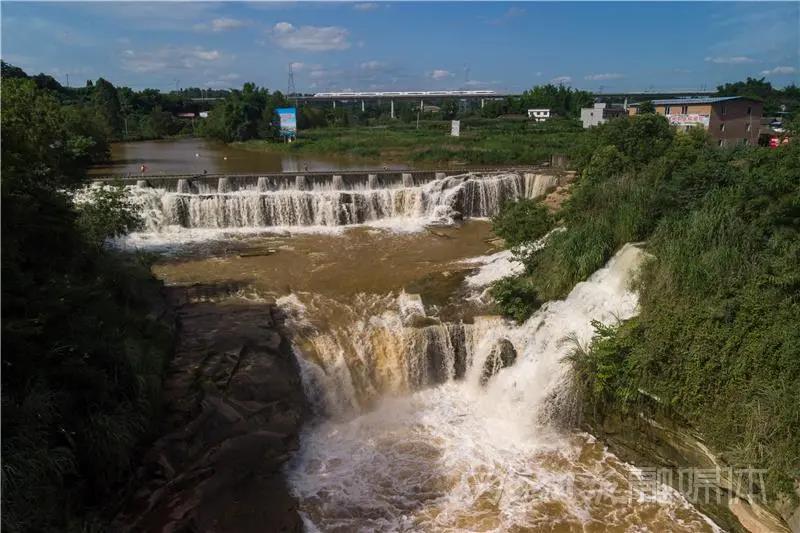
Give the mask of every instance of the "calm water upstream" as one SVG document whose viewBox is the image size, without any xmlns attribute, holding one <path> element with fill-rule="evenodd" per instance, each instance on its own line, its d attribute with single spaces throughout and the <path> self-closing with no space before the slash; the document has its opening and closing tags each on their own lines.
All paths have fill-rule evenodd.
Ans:
<svg viewBox="0 0 800 533">
<path fill-rule="evenodd" d="M 660 486 L 653 492 L 642 473 L 605 450 L 591 435 L 562 428 L 550 413 L 566 400 L 562 359 L 571 348 L 562 341 L 570 334 L 585 344 L 593 336 L 592 319 L 608 322 L 637 314 L 637 298 L 627 282 L 644 255 L 637 247 L 626 246 L 588 280 L 578 284 L 565 300 L 548 303 L 523 324 L 514 324 L 495 315 L 485 291 L 489 283 L 519 268 L 493 241 L 487 217 L 495 213 L 503 201 L 541 190 L 535 179 L 529 183 L 517 174 L 440 179 L 421 186 L 339 191 L 332 188 L 191 194 L 137 188 L 148 230 L 128 238 L 126 245 L 168 249 L 154 270 L 166 283 L 210 287 L 212 296 L 278 303 L 284 313 L 306 393 L 315 414 L 301 436 L 300 448 L 288 467 L 287 476 L 309 531 L 715 531 L 715 527 L 677 492 Z M 513 365 L 497 365 L 500 350 L 515 355 Z M 475 217 L 455 224 L 455 211 Z"/>
<path fill-rule="evenodd" d="M 404 165 L 379 161 L 355 160 L 344 157 L 328 156 L 302 156 L 237 149 L 223 143 L 194 138 L 187 139 L 127 142 L 113 144 L 111 148 L 111 163 L 90 169 L 90 175 L 140 175 L 141 165 L 146 165 L 146 175 L 180 174 L 225 173 L 235 174 L 257 172 L 358 170 L 388 167 L 393 170 L 409 168 Z"/>
</svg>

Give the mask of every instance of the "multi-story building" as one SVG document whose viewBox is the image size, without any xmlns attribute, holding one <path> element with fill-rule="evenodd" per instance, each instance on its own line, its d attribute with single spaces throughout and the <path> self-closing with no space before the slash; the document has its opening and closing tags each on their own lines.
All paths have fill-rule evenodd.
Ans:
<svg viewBox="0 0 800 533">
<path fill-rule="evenodd" d="M 657 113 L 666 117 L 670 123 L 681 129 L 700 127 L 706 129 L 719 146 L 733 146 L 738 144 L 757 145 L 763 109 L 763 103 L 748 98 L 747 97 L 708 97 L 653 100 L 652 103 Z M 637 114 L 641 103 L 636 103 L 629 106 L 628 111 L 631 116 Z"/>
<path fill-rule="evenodd" d="M 596 103 L 590 108 L 581 108 L 581 119 L 584 128 L 587 128 L 599 125 L 606 122 L 611 118 L 623 116 L 627 113 L 623 107 L 615 106 L 610 106 L 605 103 Z"/>
</svg>

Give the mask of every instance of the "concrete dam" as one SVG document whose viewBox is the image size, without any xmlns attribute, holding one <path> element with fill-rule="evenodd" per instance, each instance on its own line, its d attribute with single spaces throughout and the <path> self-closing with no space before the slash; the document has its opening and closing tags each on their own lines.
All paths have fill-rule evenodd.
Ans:
<svg viewBox="0 0 800 533">
<path fill-rule="evenodd" d="M 141 205 L 147 230 L 157 231 L 172 227 L 195 228 L 254 228 L 316 226 L 344 226 L 393 220 L 399 222 L 410 220 L 432 223 L 448 223 L 465 218 L 484 218 L 496 215 L 503 203 L 520 198 L 540 198 L 561 183 L 563 177 L 551 170 L 523 170 L 453 172 L 431 171 L 416 172 L 318 173 L 300 175 L 259 175 L 150 177 L 126 181 L 137 203 Z M 108 179 L 96 181 L 111 183 Z"/>
</svg>

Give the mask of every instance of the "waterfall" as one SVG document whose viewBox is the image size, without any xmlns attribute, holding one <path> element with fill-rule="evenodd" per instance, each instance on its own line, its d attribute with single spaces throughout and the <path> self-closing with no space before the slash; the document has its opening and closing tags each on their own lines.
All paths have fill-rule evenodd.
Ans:
<svg viewBox="0 0 800 533">
<path fill-rule="evenodd" d="M 608 528 L 616 530 L 637 530 L 644 522 L 655 530 L 710 531 L 715 528 L 678 493 L 667 487 L 653 496 L 645 491 L 641 473 L 617 459 L 586 434 L 563 434 L 547 417 L 549 402 L 562 390 L 565 371 L 562 359 L 571 347 L 563 341 L 568 334 L 586 344 L 591 338 L 593 318 L 606 323 L 634 316 L 638 299 L 628 288 L 631 273 L 640 263 L 644 252 L 628 244 L 586 282 L 578 283 L 564 300 L 547 303 L 524 323 L 516 325 L 498 317 L 478 317 L 472 325 L 446 325 L 430 320 L 418 298 L 403 294 L 379 302 L 372 298 L 353 303 L 351 312 L 362 318 L 343 317 L 339 334 L 327 334 L 304 320 L 313 342 L 295 341 L 304 383 L 311 397 L 329 406 L 347 407 L 305 428 L 300 447 L 287 472 L 309 530 L 418 531 L 478 530 L 483 531 Z M 294 296 L 280 303 L 298 321 L 305 311 Z M 487 376 L 487 361 L 506 358 L 517 360 Z"/>
<path fill-rule="evenodd" d="M 307 395 L 319 414 L 340 418 L 357 414 L 373 406 L 382 397 L 404 395 L 430 385 L 463 378 L 472 359 L 474 325 L 459 323 L 444 323 L 427 316 L 419 296 L 402 293 L 396 296 L 359 295 L 352 304 L 346 305 L 318 295 L 289 295 L 276 301 L 284 311 L 289 328 L 295 336 L 294 342 L 304 380 Z M 335 316 L 334 323 L 326 322 L 325 327 L 319 327 L 308 316 Z"/>
<path fill-rule="evenodd" d="M 507 173 L 482 176 L 469 174 L 457 176 L 441 177 L 420 185 L 407 178 L 395 186 L 379 187 L 376 180 L 372 179 L 347 191 L 341 177 L 336 175 L 330 182 L 312 182 L 300 175 L 292 187 L 273 189 L 266 179 L 261 179 L 251 187 L 235 190 L 226 178 L 221 179 L 216 191 L 206 186 L 198 187 L 199 192 L 191 192 L 188 180 L 180 180 L 176 191 L 135 187 L 130 191 L 141 208 L 147 231 L 158 232 L 170 228 L 269 228 L 321 226 L 332 227 L 392 220 L 450 221 L 455 217 L 489 217 L 497 213 L 504 202 L 543 191 L 540 175 Z"/>
</svg>

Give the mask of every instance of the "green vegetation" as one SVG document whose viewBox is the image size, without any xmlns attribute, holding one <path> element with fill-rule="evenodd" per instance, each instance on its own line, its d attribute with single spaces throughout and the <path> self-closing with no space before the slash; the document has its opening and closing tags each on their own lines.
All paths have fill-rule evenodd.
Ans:
<svg viewBox="0 0 800 533">
<path fill-rule="evenodd" d="M 116 189 L 96 192 L 96 202 L 76 210 L 67 191 L 80 184 L 88 164 L 102 157 L 107 147 L 100 115 L 60 103 L 57 95 L 22 76 L 2 79 L 2 289 L 2 528 L 7 531 L 60 531 L 85 529 L 94 513 L 130 475 L 132 460 L 151 432 L 159 410 L 161 379 L 172 345 L 171 326 L 158 318 L 158 308 L 164 309 L 160 284 L 151 277 L 147 258 L 122 256 L 100 246 L 104 239 L 138 223 L 129 206 Z M 104 97 L 98 96 L 98 106 L 105 106 Z"/>
<path fill-rule="evenodd" d="M 762 77 L 757 79 L 748 77 L 745 81 L 725 84 L 717 87 L 717 94 L 721 96 L 742 96 L 764 101 L 764 115 L 770 116 L 780 112 L 795 114 L 800 110 L 800 87 L 794 84 L 788 85 L 782 89 L 775 88 Z"/>
<path fill-rule="evenodd" d="M 526 120 L 476 119 L 463 119 L 460 137 L 450 137 L 450 124 L 440 121 L 421 121 L 418 130 L 415 124 L 406 124 L 398 120 L 389 125 L 351 128 L 320 128 L 300 132 L 297 140 L 292 143 L 253 141 L 237 144 L 240 148 L 304 154 L 328 154 L 382 159 L 387 162 L 400 161 L 422 165 L 444 163 L 479 165 L 535 164 L 547 161 L 553 153 L 563 154 L 573 149 L 583 136 L 583 128 L 573 120 L 555 120 L 545 123 L 537 123 Z"/>
<path fill-rule="evenodd" d="M 259 138 L 276 140 L 279 136 L 278 123 L 275 112 L 276 108 L 286 105 L 286 101 L 279 91 L 270 95 L 268 90 L 258 87 L 251 83 L 245 83 L 242 91 L 234 90 L 220 103 L 213 110 L 209 115 L 208 119 L 202 122 L 198 132 L 200 135 L 220 140 L 225 142 L 242 141 Z"/>
<path fill-rule="evenodd" d="M 637 412 L 658 397 L 660 407 L 693 425 L 730 464 L 768 469 L 767 488 L 770 499 L 784 493 L 797 501 L 793 485 L 800 476 L 800 329 L 800 146 L 797 142 L 774 150 L 756 147 L 721 150 L 710 147 L 703 131 L 676 134 L 661 116 L 643 115 L 607 123 L 592 132 L 583 152 L 576 154 L 582 173 L 562 211 L 558 213 L 565 230 L 552 235 L 544 249 L 523 257 L 527 272 L 518 279 L 501 281 L 493 292 L 503 310 L 518 319 L 543 301 L 564 297 L 571 288 L 601 266 L 626 242 L 646 241 L 651 258 L 646 262 L 635 285 L 640 293 L 640 316 L 616 326 L 596 325 L 597 334 L 591 347 L 575 352 L 569 359 L 587 415 L 601 418 L 608 412 Z M 524 230 L 503 230 L 512 235 Z"/>
<path fill-rule="evenodd" d="M 30 76 L 18 67 L 2 62 L 2 78 L 6 80 L 17 79 L 29 79 L 40 89 L 46 91 L 71 114 L 78 115 L 93 122 L 98 130 L 95 137 L 113 141 L 153 139 L 179 135 L 193 135 L 195 123 L 189 119 L 180 119 L 175 116 L 181 113 L 195 113 L 208 109 L 209 104 L 193 99 L 225 96 L 229 92 L 190 88 L 164 93 L 154 89 L 135 91 L 127 87 L 115 87 L 102 77 L 96 81 L 87 80 L 85 87 L 66 87 L 50 76 L 43 74 Z"/>
</svg>

